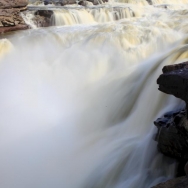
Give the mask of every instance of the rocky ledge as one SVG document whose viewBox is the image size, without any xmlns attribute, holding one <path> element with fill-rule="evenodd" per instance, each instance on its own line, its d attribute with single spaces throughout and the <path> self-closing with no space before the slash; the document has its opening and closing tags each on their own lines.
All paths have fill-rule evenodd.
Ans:
<svg viewBox="0 0 188 188">
<path fill-rule="evenodd" d="M 28 1 L 26 0 L 0 0 L 0 34 L 2 34 L 6 32 L 20 30 L 27 29 L 28 27 L 26 23 L 25 23 L 23 19 L 20 15 L 20 12 L 25 10 L 27 9 Z"/>
<path fill-rule="evenodd" d="M 83 6 L 92 5 L 96 5 L 101 4 L 109 1 L 107 0 L 41 0 L 41 3 L 44 2 L 44 5 L 53 4 L 57 6 L 64 6 L 70 4 L 75 4 L 79 3 L 78 4 Z"/>
<path fill-rule="evenodd" d="M 163 74 L 161 74 L 157 80 L 157 84 L 159 84 L 159 90 L 167 94 L 170 94 L 185 101 L 185 108 L 176 111 L 172 111 L 167 113 L 162 117 L 157 119 L 154 123 L 157 127 L 158 131 L 156 135 L 156 140 L 158 143 L 158 150 L 165 155 L 177 159 L 179 165 L 177 171 L 177 177 L 180 177 L 160 184 L 152 188 L 188 188 L 188 178 L 184 175 L 188 175 L 188 162 L 187 164 L 188 158 L 188 62 L 163 67 Z"/>
</svg>

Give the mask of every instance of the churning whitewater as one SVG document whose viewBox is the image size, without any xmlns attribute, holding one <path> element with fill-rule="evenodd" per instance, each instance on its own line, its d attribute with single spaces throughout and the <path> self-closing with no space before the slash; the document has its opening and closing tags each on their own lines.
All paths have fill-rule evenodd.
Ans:
<svg viewBox="0 0 188 188">
<path fill-rule="evenodd" d="M 123 16 L 115 20 L 113 16 L 109 19 L 105 18 L 114 12 L 106 12 L 109 6 L 118 4 L 110 2 L 97 9 L 72 10 L 68 8 L 61 10 L 56 9 L 54 14 L 55 26 L 43 29 L 34 29 L 5 36 L 0 41 L 0 112 L 1 116 L 0 123 L 1 134 L 0 139 L 0 187 L 5 188 L 148 188 L 174 176 L 176 165 L 175 161 L 169 159 L 158 153 L 156 143 L 153 138 L 156 132 L 153 122 L 157 117 L 174 108 L 180 108 L 184 105 L 177 99 L 158 92 L 156 80 L 160 73 L 163 66 L 184 61 L 188 59 L 188 39 L 187 35 L 188 29 L 188 13 L 186 4 L 176 5 L 179 1 L 164 6 L 154 6 L 168 1 L 152 0 L 150 4 L 146 1 L 134 1 L 134 4 L 119 4 L 119 9 L 129 10 L 133 16 Z M 33 23 L 27 15 L 23 15 L 32 26 Z M 182 0 L 182 4 L 188 2 Z M 62 14 L 63 10 L 68 12 Z"/>
</svg>

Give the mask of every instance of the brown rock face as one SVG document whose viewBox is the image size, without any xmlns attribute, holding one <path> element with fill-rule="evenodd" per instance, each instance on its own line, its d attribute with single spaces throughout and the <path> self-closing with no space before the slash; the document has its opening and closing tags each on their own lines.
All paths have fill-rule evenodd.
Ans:
<svg viewBox="0 0 188 188">
<path fill-rule="evenodd" d="M 6 9 L 13 8 L 24 7 L 28 5 L 28 0 L 0 0 L 0 9 Z"/>
<path fill-rule="evenodd" d="M 14 31 L 18 30 L 27 29 L 28 27 L 25 23 L 23 19 L 20 15 L 20 11 L 23 11 L 27 9 L 28 0 L 0 0 L 0 34 L 7 32 Z"/>
</svg>

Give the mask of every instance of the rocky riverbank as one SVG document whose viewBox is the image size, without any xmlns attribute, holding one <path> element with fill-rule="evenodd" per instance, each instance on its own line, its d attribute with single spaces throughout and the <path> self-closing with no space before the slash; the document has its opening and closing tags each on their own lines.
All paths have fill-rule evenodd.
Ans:
<svg viewBox="0 0 188 188">
<path fill-rule="evenodd" d="M 158 150 L 165 155 L 174 158 L 178 161 L 177 176 L 183 176 L 160 184 L 152 188 L 188 188 L 188 178 L 184 175 L 188 175 L 188 164 L 186 164 L 188 160 L 188 121 L 187 119 L 188 115 L 187 111 L 188 107 L 188 62 L 183 63 L 174 65 L 166 66 L 163 69 L 163 74 L 160 75 L 157 81 L 159 85 L 159 90 L 167 94 L 170 94 L 185 101 L 185 109 L 180 109 L 176 111 L 172 111 L 167 113 L 162 117 L 157 119 L 154 123 L 158 128 L 158 132 L 156 136 L 156 140 L 158 143 Z"/>
<path fill-rule="evenodd" d="M 25 11 L 27 9 L 28 1 L 26 0 L 0 0 L 0 32 L 1 34 L 6 32 L 20 30 L 27 29 L 28 27 L 28 26 L 24 21 L 20 14 L 21 11 Z"/>
</svg>

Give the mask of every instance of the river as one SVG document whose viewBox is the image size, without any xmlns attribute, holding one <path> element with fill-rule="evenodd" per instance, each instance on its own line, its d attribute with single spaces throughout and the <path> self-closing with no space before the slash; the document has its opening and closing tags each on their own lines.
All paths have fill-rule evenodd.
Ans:
<svg viewBox="0 0 188 188">
<path fill-rule="evenodd" d="M 187 1 L 172 1 L 152 0 L 152 6 L 146 1 L 133 1 L 109 2 L 101 5 L 83 8 L 68 6 L 64 8 L 50 7 L 54 12 L 54 26 L 46 28 L 37 28 L 33 25 L 31 12 L 24 17 L 33 29 L 17 32 L 3 36 L 0 42 L 0 112 L 1 116 L 0 121 L 0 187 L 5 188 L 149 188 L 159 183 L 175 176 L 176 162 L 157 152 L 157 143 L 153 140 L 157 130 L 152 123 L 156 118 L 173 109 L 181 108 L 184 104 L 173 96 L 168 96 L 158 91 L 156 80 L 160 74 L 163 66 L 184 61 L 188 59 L 188 18 Z"/>
</svg>

